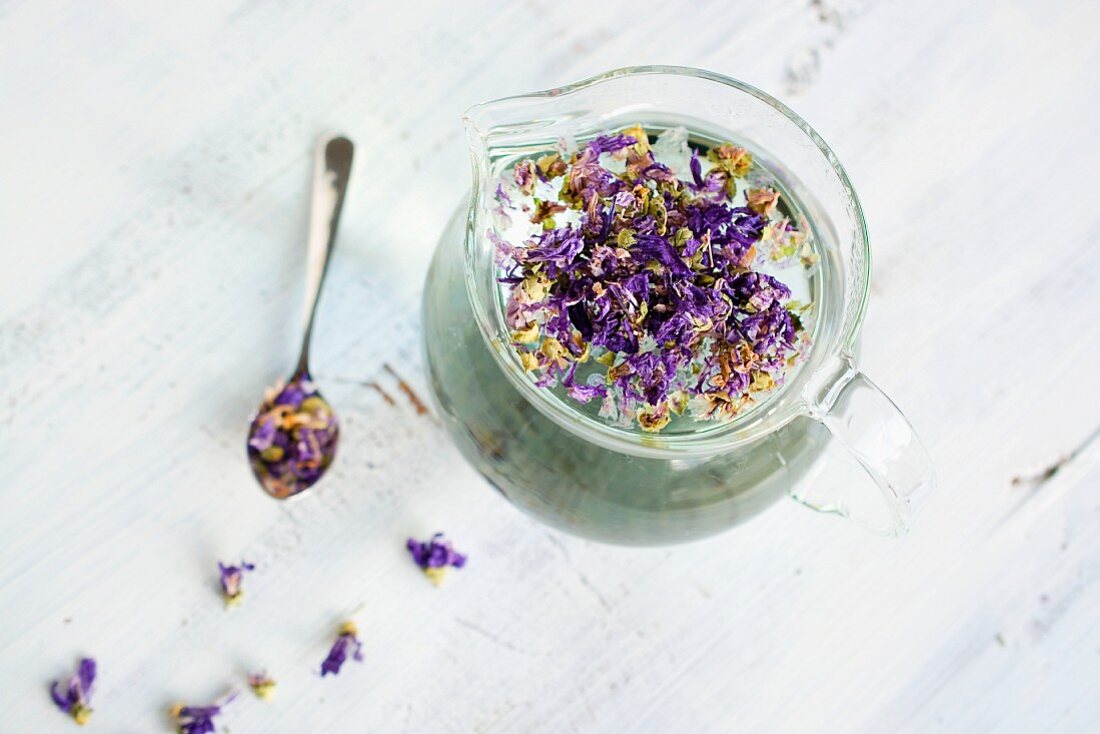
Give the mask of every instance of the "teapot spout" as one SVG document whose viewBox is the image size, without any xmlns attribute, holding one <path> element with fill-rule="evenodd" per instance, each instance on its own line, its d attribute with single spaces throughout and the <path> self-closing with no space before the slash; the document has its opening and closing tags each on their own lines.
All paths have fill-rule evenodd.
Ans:
<svg viewBox="0 0 1100 734">
<path fill-rule="evenodd" d="M 572 104 L 559 89 L 522 96 L 510 97 L 476 105 L 466 110 L 462 116 L 473 170 L 475 195 L 480 204 L 489 205 L 480 198 L 490 194 L 495 187 L 491 182 L 519 157 L 536 153 L 571 137 L 571 117 L 566 108 Z"/>
<path fill-rule="evenodd" d="M 476 158 L 492 159 L 503 153 L 522 153 L 562 137 L 568 128 L 571 116 L 566 109 L 570 102 L 564 99 L 559 90 L 522 96 L 510 97 L 472 106 L 463 113 L 463 121 L 472 155 Z"/>
<path fill-rule="evenodd" d="M 470 108 L 463 114 L 462 119 L 466 134 L 467 141 L 475 182 L 483 180 L 488 177 L 491 158 L 489 146 L 489 136 L 484 126 L 484 116 L 480 110 L 486 105 L 477 105 Z"/>
</svg>

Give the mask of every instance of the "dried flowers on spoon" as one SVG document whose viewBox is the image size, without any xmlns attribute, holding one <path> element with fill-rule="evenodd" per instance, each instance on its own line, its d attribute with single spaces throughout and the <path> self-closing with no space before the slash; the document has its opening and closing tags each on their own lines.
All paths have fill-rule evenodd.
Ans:
<svg viewBox="0 0 1100 734">
<path fill-rule="evenodd" d="M 281 499 L 300 493 L 317 482 L 334 459 L 339 436 L 339 428 L 335 413 L 319 392 L 309 374 L 301 371 L 284 385 L 278 385 L 268 391 L 251 426 L 248 444 L 248 454 L 254 472 L 269 493 Z"/>
</svg>

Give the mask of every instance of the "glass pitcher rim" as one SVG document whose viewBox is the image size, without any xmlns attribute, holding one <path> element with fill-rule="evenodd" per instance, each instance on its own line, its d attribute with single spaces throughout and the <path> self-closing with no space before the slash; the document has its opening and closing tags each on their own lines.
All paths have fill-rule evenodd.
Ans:
<svg viewBox="0 0 1100 734">
<path fill-rule="evenodd" d="M 467 268 L 466 279 L 469 300 L 487 345 L 498 365 L 524 398 L 565 428 L 605 447 L 641 456 L 661 457 L 714 454 L 754 441 L 781 428 L 796 418 L 809 415 L 808 385 L 820 382 L 812 378 L 818 371 L 827 371 L 825 365 L 799 376 L 804 388 L 779 417 L 775 401 L 770 399 L 757 408 L 713 427 L 694 432 L 667 436 L 619 429 L 594 420 L 548 395 L 520 373 L 502 352 L 496 326 L 484 311 L 478 297 L 482 287 L 472 268 Z M 561 97 L 622 77 L 652 75 L 689 76 L 717 83 L 749 95 L 780 113 L 811 140 L 833 170 L 851 206 L 852 215 L 859 228 L 864 276 L 857 306 L 832 350 L 845 362 L 853 348 L 863 322 L 869 300 L 871 261 L 870 240 L 862 204 L 846 170 L 833 150 L 810 124 L 780 100 L 752 85 L 722 74 L 699 68 L 673 65 L 638 65 L 618 68 L 558 87 L 505 97 L 469 106 L 462 115 L 463 122 L 485 140 L 488 132 L 474 121 L 478 112 L 509 102 Z M 478 205 L 481 171 L 475 166 L 474 187 L 464 249 L 471 247 L 470 238 L 478 239 L 473 227 Z M 783 389 L 776 392 L 776 396 L 788 392 Z"/>
</svg>

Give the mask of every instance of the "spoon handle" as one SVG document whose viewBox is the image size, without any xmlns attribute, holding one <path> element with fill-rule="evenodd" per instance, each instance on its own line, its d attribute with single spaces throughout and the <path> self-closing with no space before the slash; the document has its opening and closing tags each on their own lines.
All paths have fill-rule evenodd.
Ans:
<svg viewBox="0 0 1100 734">
<path fill-rule="evenodd" d="M 320 294 L 333 248 L 352 163 L 354 146 L 349 139 L 341 135 L 330 135 L 322 138 L 316 147 L 307 257 L 307 295 L 303 339 L 296 374 L 308 373 L 309 349 L 314 319 Z"/>
</svg>

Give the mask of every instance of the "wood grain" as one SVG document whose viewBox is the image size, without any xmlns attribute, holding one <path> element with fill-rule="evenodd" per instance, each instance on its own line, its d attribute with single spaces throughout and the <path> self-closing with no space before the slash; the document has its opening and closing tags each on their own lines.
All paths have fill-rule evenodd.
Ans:
<svg viewBox="0 0 1100 734">
<path fill-rule="evenodd" d="M 0 732 L 69 731 L 45 692 L 84 653 L 99 657 L 102 673 L 91 731 L 166 732 L 169 704 L 208 702 L 250 670 L 266 668 L 281 684 L 273 704 L 244 697 L 226 717 L 233 731 L 536 732 L 1094 732 L 1100 727 L 1100 514 L 1097 398 L 1100 216 L 1090 202 L 1100 155 L 1095 139 L 1100 6 L 1068 0 L 955 3 L 785 1 L 771 3 L 471 2 L 89 3 L 15 0 L 0 6 L 0 244 L 6 257 L 0 289 L 0 500 Z M 420 285 L 435 240 L 469 181 L 458 115 L 471 103 L 564 83 L 619 65 L 680 63 L 722 71 L 782 96 L 823 134 L 849 169 L 869 216 L 876 263 L 862 364 L 908 413 L 934 454 L 941 485 L 912 536 L 891 543 L 785 502 L 726 536 L 671 549 L 629 550 L 592 544 L 546 530 L 511 509 L 464 464 L 436 424 L 405 397 L 425 392 L 417 341 Z M 313 347 L 315 373 L 343 419 L 342 455 L 320 491 L 299 503 L 273 504 L 254 485 L 244 459 L 245 422 L 265 386 L 291 367 L 300 299 L 310 152 L 316 134 L 340 128 L 357 142 L 357 164 Z M 439 529 L 453 536 L 472 561 L 437 591 L 410 567 L 402 541 Z M 316 675 L 337 624 L 358 607 L 367 660 L 333 679 Z M 242 607 L 225 612 L 216 593 L 216 560 L 253 560 Z"/>
</svg>

